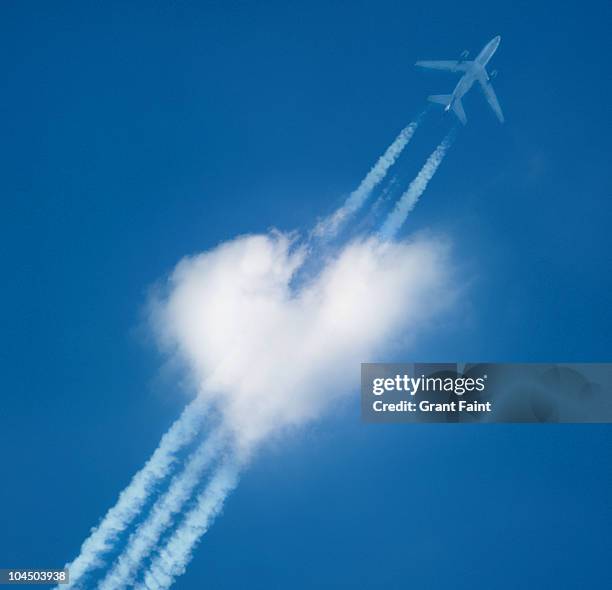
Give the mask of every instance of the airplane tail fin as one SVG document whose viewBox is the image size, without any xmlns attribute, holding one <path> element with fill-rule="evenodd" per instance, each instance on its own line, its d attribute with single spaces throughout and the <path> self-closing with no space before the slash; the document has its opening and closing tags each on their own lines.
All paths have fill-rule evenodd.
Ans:
<svg viewBox="0 0 612 590">
<path fill-rule="evenodd" d="M 452 95 L 432 95 L 428 97 L 428 101 L 435 103 L 440 104 L 444 106 L 446 110 L 452 109 L 463 125 L 466 125 L 467 119 L 461 100 L 457 99 L 453 101 L 451 106 Z"/>
<path fill-rule="evenodd" d="M 440 104 L 446 107 L 450 103 L 451 99 L 451 95 L 430 95 L 427 100 L 434 103 Z"/>
</svg>

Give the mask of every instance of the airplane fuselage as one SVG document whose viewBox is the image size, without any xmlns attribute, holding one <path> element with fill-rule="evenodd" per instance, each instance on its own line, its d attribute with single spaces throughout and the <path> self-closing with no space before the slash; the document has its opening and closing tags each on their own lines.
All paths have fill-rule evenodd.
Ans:
<svg viewBox="0 0 612 590">
<path fill-rule="evenodd" d="M 486 70 L 486 65 L 492 57 L 500 44 L 501 36 L 497 36 L 488 42 L 473 62 L 471 66 L 460 79 L 452 93 L 450 102 L 445 108 L 446 112 L 451 109 L 455 101 L 459 100 L 470 90 L 474 83 L 482 77 L 488 80 L 490 79 Z"/>
</svg>

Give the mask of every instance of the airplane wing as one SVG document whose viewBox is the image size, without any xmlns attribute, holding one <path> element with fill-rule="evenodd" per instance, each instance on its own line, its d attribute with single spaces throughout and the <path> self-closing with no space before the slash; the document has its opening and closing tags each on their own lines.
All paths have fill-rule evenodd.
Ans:
<svg viewBox="0 0 612 590">
<path fill-rule="evenodd" d="M 442 60 L 444 61 L 417 61 L 414 65 L 421 67 L 432 69 L 442 70 L 454 72 L 464 72 L 468 70 L 473 63 L 472 61 Z"/>
<path fill-rule="evenodd" d="M 502 124 L 504 121 L 504 116 L 494 90 L 490 82 L 484 77 L 480 77 L 479 80 L 482 89 L 486 99 L 499 120 Z"/>
</svg>

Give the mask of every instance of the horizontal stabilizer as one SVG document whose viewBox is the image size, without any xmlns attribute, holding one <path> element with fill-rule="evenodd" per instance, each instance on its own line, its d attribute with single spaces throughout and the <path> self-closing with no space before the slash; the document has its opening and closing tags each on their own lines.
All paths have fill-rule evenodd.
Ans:
<svg viewBox="0 0 612 590">
<path fill-rule="evenodd" d="M 453 110 L 463 125 L 466 125 L 467 121 L 467 119 L 461 100 L 460 101 L 459 99 L 454 101 L 453 106 Z"/>
<path fill-rule="evenodd" d="M 452 96 L 450 95 L 430 95 L 427 100 L 431 102 L 443 105 L 446 107 L 450 103 Z"/>
</svg>

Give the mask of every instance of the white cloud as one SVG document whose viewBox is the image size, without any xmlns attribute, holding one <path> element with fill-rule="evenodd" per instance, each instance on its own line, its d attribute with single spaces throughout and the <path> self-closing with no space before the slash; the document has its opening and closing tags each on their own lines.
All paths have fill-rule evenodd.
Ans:
<svg viewBox="0 0 612 590">
<path fill-rule="evenodd" d="M 247 454 L 262 439 L 287 427 L 301 424 L 316 417 L 337 398 L 356 391 L 361 361 L 384 360 L 385 351 L 400 339 L 415 335 L 425 320 L 449 301 L 449 274 L 448 249 L 443 240 L 421 237 L 409 241 L 383 243 L 374 238 L 350 243 L 324 265 L 320 273 L 306 284 L 294 289 L 291 278 L 303 262 L 305 254 L 286 234 L 241 236 L 210 251 L 181 261 L 170 277 L 167 293 L 155 302 L 153 316 L 158 336 L 188 367 L 200 389 L 199 395 L 214 404 L 220 412 L 223 424 L 235 435 L 239 449 Z"/>
</svg>

